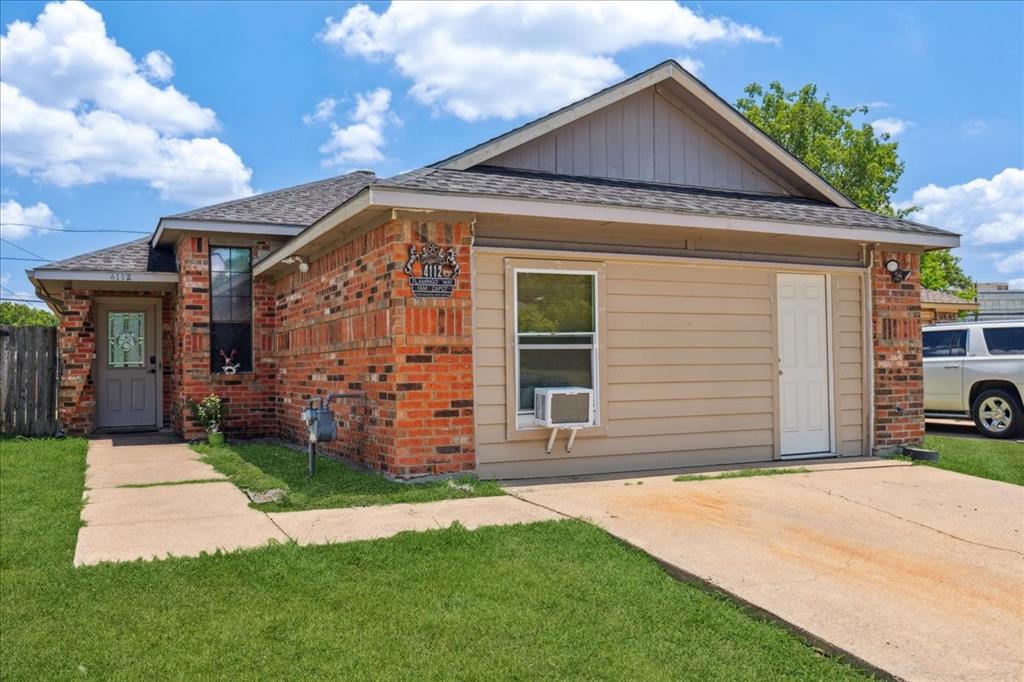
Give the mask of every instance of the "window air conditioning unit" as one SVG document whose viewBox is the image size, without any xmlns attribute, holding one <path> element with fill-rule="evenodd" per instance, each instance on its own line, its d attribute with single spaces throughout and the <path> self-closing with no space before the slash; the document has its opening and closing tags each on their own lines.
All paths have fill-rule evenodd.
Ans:
<svg viewBox="0 0 1024 682">
<path fill-rule="evenodd" d="M 551 428 L 563 428 L 574 429 L 594 426 L 594 393 L 592 389 L 575 387 L 560 387 L 556 388 L 535 388 L 535 407 L 534 420 L 536 424 Z"/>
</svg>

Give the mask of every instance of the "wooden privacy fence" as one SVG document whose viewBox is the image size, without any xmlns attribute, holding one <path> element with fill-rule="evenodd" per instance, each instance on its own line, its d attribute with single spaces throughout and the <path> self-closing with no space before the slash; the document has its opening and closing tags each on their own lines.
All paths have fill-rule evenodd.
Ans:
<svg viewBox="0 0 1024 682">
<path fill-rule="evenodd" d="M 58 428 L 56 408 L 58 364 L 55 328 L 42 326 L 20 327 L 0 325 L 0 433 L 30 436 L 54 435 Z"/>
</svg>

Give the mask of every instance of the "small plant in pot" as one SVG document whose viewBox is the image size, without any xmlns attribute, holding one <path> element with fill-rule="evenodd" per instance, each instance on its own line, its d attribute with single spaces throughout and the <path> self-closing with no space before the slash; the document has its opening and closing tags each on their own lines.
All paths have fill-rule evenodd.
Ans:
<svg viewBox="0 0 1024 682">
<path fill-rule="evenodd" d="M 225 436 L 221 429 L 223 418 L 223 402 L 221 398 L 212 392 L 210 395 L 198 402 L 188 400 L 188 406 L 193 412 L 197 420 L 207 433 L 209 445 L 222 445 L 225 441 Z"/>
</svg>

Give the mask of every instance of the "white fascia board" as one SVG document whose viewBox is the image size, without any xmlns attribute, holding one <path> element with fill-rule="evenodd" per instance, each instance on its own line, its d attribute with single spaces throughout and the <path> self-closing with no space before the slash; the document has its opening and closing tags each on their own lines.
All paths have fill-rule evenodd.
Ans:
<svg viewBox="0 0 1024 682">
<path fill-rule="evenodd" d="M 863 243 L 885 243 L 937 248 L 954 248 L 960 245 L 959 235 L 904 232 L 869 228 L 841 227 L 829 225 L 723 216 L 713 216 L 608 205 L 571 202 L 546 201 L 465 194 L 456 195 L 381 188 L 371 188 L 371 203 L 376 206 L 399 209 L 417 209 L 527 216 L 531 217 L 602 222 L 610 222 L 763 233 L 848 240 Z"/>
<path fill-rule="evenodd" d="M 165 231 L 172 230 L 195 232 L 226 233 L 234 233 L 250 235 L 294 237 L 304 230 L 306 226 L 286 224 L 254 223 L 196 220 L 169 218 L 162 218 L 154 235 L 150 241 L 151 246 L 157 246 Z"/>
<path fill-rule="evenodd" d="M 286 258 L 292 256 L 309 244 L 332 230 L 336 227 L 370 207 L 370 191 L 363 190 L 343 204 L 332 211 L 315 223 L 255 264 L 253 268 L 253 276 L 259 276 Z"/>
<path fill-rule="evenodd" d="M 177 273 L 169 272 L 100 271 L 90 271 L 51 269 L 36 269 L 30 272 L 30 277 L 37 280 L 52 281 L 77 281 L 125 283 L 134 282 L 157 283 L 177 283 L 178 279 Z"/>
</svg>

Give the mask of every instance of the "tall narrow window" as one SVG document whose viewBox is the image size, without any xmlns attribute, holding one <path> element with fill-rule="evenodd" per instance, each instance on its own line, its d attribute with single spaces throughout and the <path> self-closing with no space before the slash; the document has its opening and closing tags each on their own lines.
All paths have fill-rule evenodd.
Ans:
<svg viewBox="0 0 1024 682">
<path fill-rule="evenodd" d="M 594 273 L 551 271 L 517 271 L 516 275 L 518 412 L 531 413 L 534 407 L 534 389 L 545 387 L 571 387 L 594 388 L 596 360 L 596 322 L 595 318 L 596 278 Z"/>
<path fill-rule="evenodd" d="M 210 246 L 211 295 L 211 371 L 224 372 L 226 367 L 235 367 L 229 373 L 252 371 L 252 306 L 251 251 L 247 248 Z"/>
</svg>

